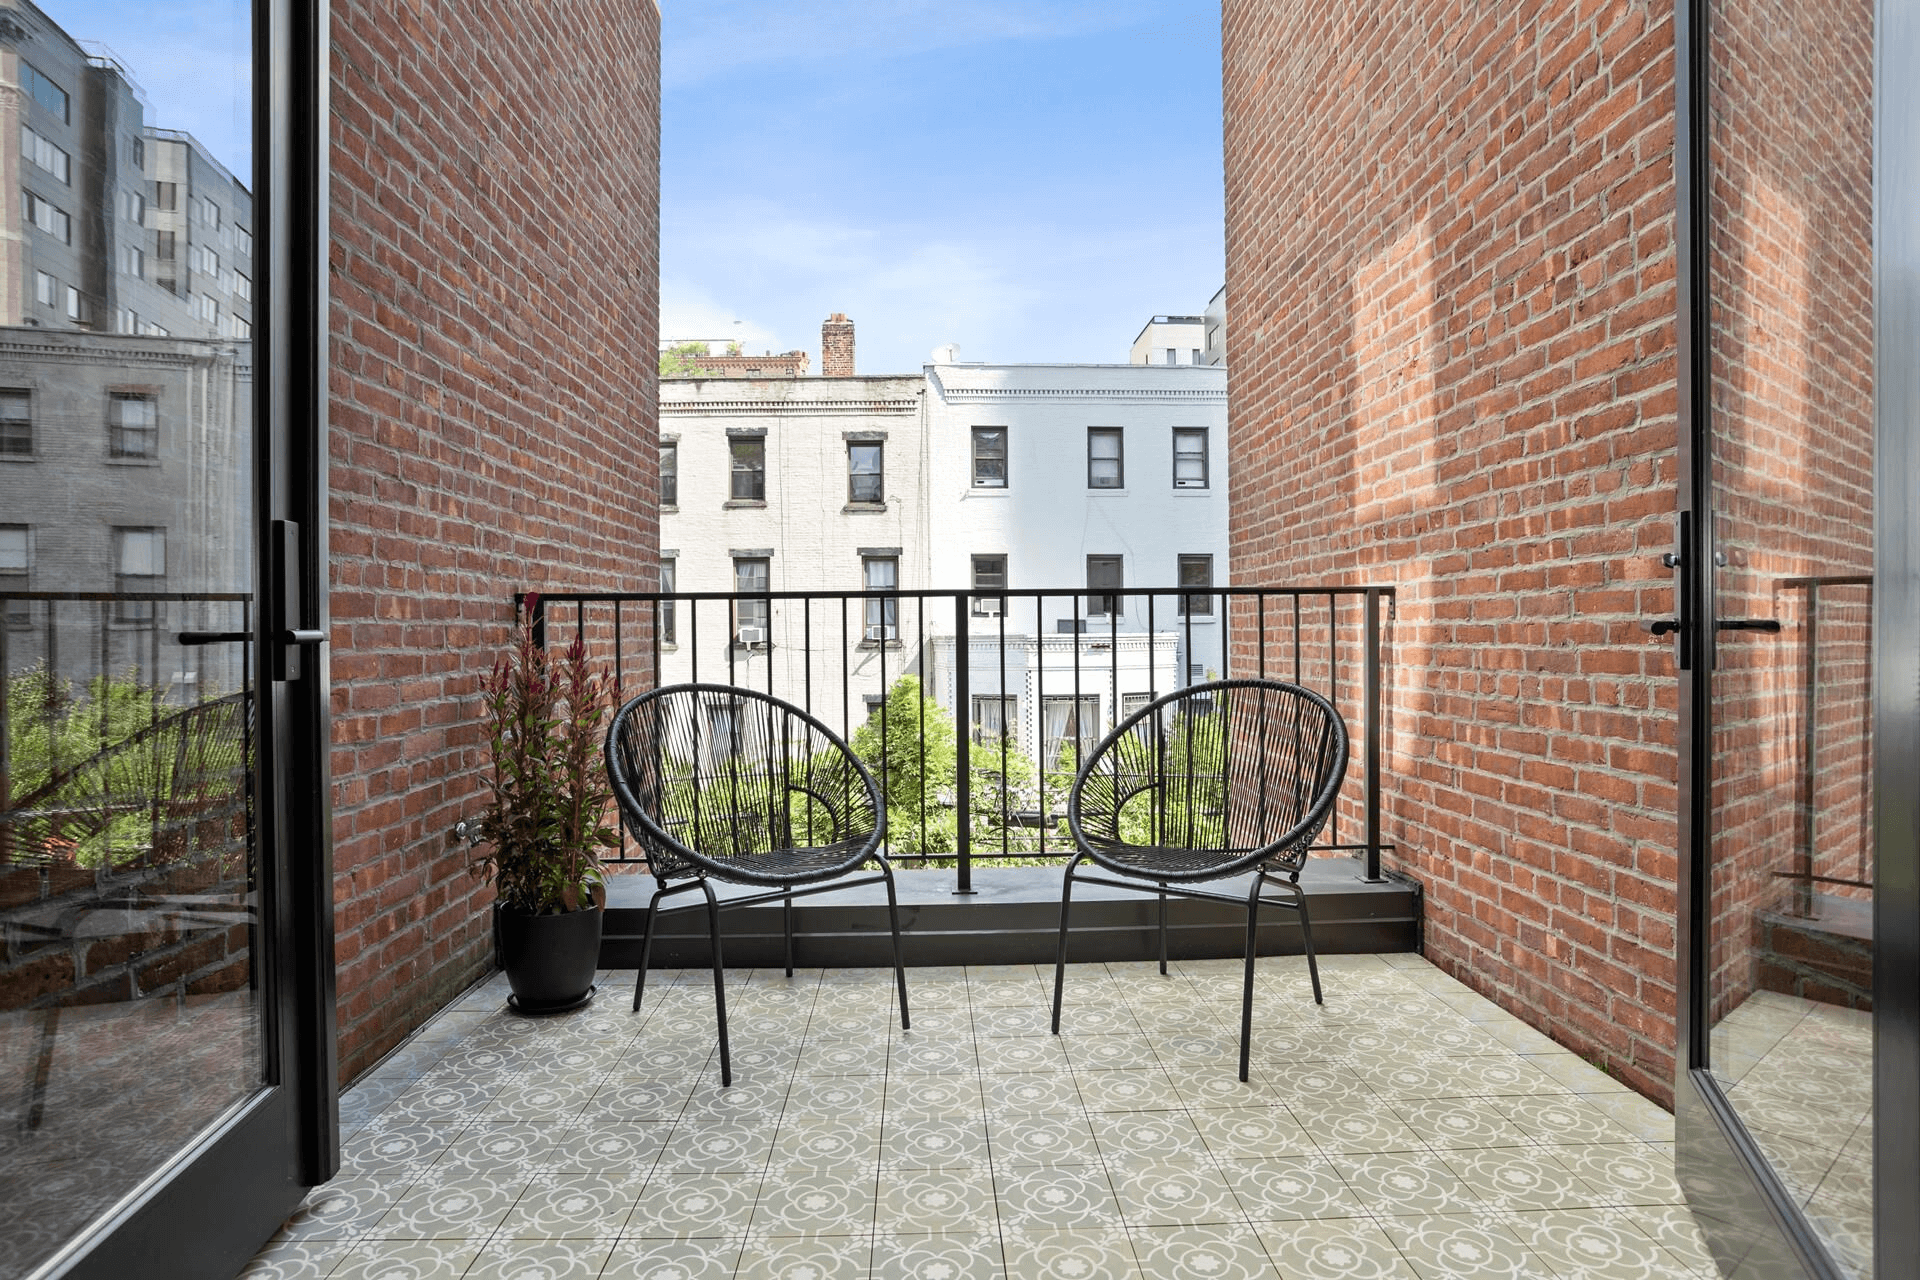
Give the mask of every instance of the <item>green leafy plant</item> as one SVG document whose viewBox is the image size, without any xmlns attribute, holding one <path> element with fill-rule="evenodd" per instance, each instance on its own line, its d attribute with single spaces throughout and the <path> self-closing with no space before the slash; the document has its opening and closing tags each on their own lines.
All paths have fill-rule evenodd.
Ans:
<svg viewBox="0 0 1920 1280">
<path fill-rule="evenodd" d="M 579 637 L 556 657 L 536 641 L 532 620 L 534 600 L 529 599 L 514 651 L 498 661 L 481 683 L 489 717 L 489 744 L 493 773 L 489 803 L 480 820 L 480 836 L 491 848 L 475 862 L 475 872 L 492 876 L 501 905 L 534 914 L 550 914 L 587 908 L 603 895 L 604 876 L 598 850 L 619 845 L 618 831 L 606 821 L 612 794 L 605 787 L 600 752 L 603 724 L 610 707 L 610 678 L 591 669 Z"/>
<path fill-rule="evenodd" d="M 699 363 L 710 354 L 706 343 L 696 341 L 676 344 L 661 352 L 659 358 L 659 376 L 666 378 L 696 378 L 716 376 L 712 370 Z M 739 354 L 736 350 L 728 354 Z"/>
</svg>

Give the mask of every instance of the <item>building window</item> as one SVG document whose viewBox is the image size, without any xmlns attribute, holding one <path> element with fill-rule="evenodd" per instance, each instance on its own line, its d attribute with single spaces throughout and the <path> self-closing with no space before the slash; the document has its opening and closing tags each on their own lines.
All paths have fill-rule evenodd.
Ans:
<svg viewBox="0 0 1920 1280">
<path fill-rule="evenodd" d="M 64 184 L 70 184 L 70 156 L 61 148 L 35 131 L 23 125 L 21 129 L 21 145 L 22 155 Z"/>
<path fill-rule="evenodd" d="M 1124 484 L 1122 428 L 1088 428 L 1088 473 L 1087 486 L 1091 489 L 1120 489 Z"/>
<path fill-rule="evenodd" d="M 709 760 L 715 762 L 726 762 L 740 754 L 743 702 L 737 698 L 723 698 L 708 704 Z"/>
<path fill-rule="evenodd" d="M 246 227 L 234 227 L 234 242 L 237 253 L 250 259 L 253 251 L 253 240 L 252 233 Z"/>
<path fill-rule="evenodd" d="M 114 622 L 151 622 L 158 618 L 155 602 L 123 598 L 130 594 L 156 592 L 164 589 L 166 566 L 165 529 L 150 527 L 117 527 L 112 530 L 117 592 L 122 598 L 115 601 Z"/>
<path fill-rule="evenodd" d="M 144 221 L 146 201 L 144 195 L 136 191 L 121 190 L 119 202 L 122 214 L 128 221 L 143 225 Z"/>
<path fill-rule="evenodd" d="M 250 277 L 242 273 L 236 272 L 231 277 L 232 291 L 236 299 L 242 301 L 251 301 L 253 296 L 252 283 Z"/>
<path fill-rule="evenodd" d="M 154 206 L 157 210 L 172 212 L 178 210 L 178 183 L 157 180 L 154 185 Z"/>
<path fill-rule="evenodd" d="M 1152 692 L 1135 692 L 1123 694 L 1121 698 L 1121 717 L 1122 721 L 1145 708 L 1152 700 L 1154 696 Z"/>
<path fill-rule="evenodd" d="M 896 598 L 870 598 L 865 603 L 865 625 L 863 637 L 866 642 L 898 641 L 897 613 L 898 602 Z M 895 591 L 898 587 L 898 559 L 892 556 L 863 556 L 862 561 L 863 585 L 870 591 Z"/>
<path fill-rule="evenodd" d="M 1066 749 L 1071 746 L 1075 749 L 1074 767 L 1078 766 L 1099 740 L 1099 700 L 1097 695 L 1083 695 L 1079 697 L 1046 697 L 1043 701 L 1043 748 L 1045 767 L 1051 771 L 1060 770 L 1068 763 L 1065 758 Z"/>
<path fill-rule="evenodd" d="M 736 644 L 762 647 L 768 643 L 770 632 L 770 599 L 743 599 L 735 601 Z M 735 591 L 738 596 L 764 595 L 770 588 L 770 560 L 762 557 L 741 557 L 734 560 Z"/>
<path fill-rule="evenodd" d="M 847 447 L 849 475 L 849 503 L 875 505 L 884 503 L 884 445 L 878 442 L 849 442 Z"/>
<path fill-rule="evenodd" d="M 23 524 L 0 524 L 0 596 L 29 590 L 31 569 L 31 527 Z M 7 599 L 4 605 L 4 625 L 13 630 L 31 626 L 31 601 Z"/>
<path fill-rule="evenodd" d="M 766 442 L 764 437 L 730 439 L 731 467 L 731 499 L 737 501 L 765 501 L 765 468 Z"/>
<path fill-rule="evenodd" d="M 1183 554 L 1178 557 L 1178 585 L 1185 587 L 1211 587 L 1212 558 L 1211 554 Z M 1211 616 L 1213 612 L 1213 596 L 1209 594 L 1184 595 L 1180 597 L 1179 616 Z"/>
<path fill-rule="evenodd" d="M 972 486 L 978 488 L 1005 489 L 1008 485 L 1007 430 L 1003 427 L 974 427 L 972 431 Z"/>
<path fill-rule="evenodd" d="M 36 271 L 36 301 L 42 305 L 52 307 L 58 305 L 62 296 L 62 289 L 57 279 L 50 274 L 42 271 Z"/>
<path fill-rule="evenodd" d="M 1177 349 L 1173 348 L 1166 348 L 1164 351 L 1164 362 L 1168 365 L 1173 365 L 1177 364 Z"/>
<path fill-rule="evenodd" d="M 31 393 L 23 389 L 0 389 L 0 456 L 31 456 L 33 452 L 33 431 L 31 409 Z"/>
<path fill-rule="evenodd" d="M 1016 699 L 1010 696 L 994 695 L 974 695 L 972 699 L 971 724 L 972 740 L 983 745 L 996 746 L 1012 735 L 1017 713 Z"/>
<path fill-rule="evenodd" d="M 196 221 L 211 229 L 218 230 L 221 224 L 222 209 L 209 197 L 194 197 L 191 201 L 190 213 Z"/>
<path fill-rule="evenodd" d="M 156 398 L 150 394 L 115 393 L 109 397 L 108 413 L 110 455 L 119 458 L 157 459 L 158 428 Z"/>
<path fill-rule="evenodd" d="M 238 315 L 229 314 L 227 326 L 228 336 L 237 340 L 249 340 L 252 335 L 252 327 L 250 321 Z"/>
<path fill-rule="evenodd" d="M 885 694 L 863 694 L 864 718 L 869 723 L 878 719 L 884 722 L 886 699 Z"/>
<path fill-rule="evenodd" d="M 189 266 L 191 270 L 217 278 L 220 272 L 220 262 L 218 254 L 212 250 L 197 244 L 189 246 Z"/>
<path fill-rule="evenodd" d="M 660 448 L 659 479 L 661 504 L 666 507 L 677 507 L 677 442 L 662 443 Z"/>
<path fill-rule="evenodd" d="M 63 243 L 71 243 L 71 223 L 69 215 L 41 197 L 29 191 L 23 191 L 23 216 L 26 221 Z"/>
<path fill-rule="evenodd" d="M 191 304 L 192 315 L 195 319 L 203 322 L 211 328 L 218 325 L 220 314 L 220 308 L 216 299 L 207 294 L 193 294 Z"/>
<path fill-rule="evenodd" d="M 77 288 L 68 285 L 65 290 L 65 315 L 70 321 L 79 322 L 82 318 L 84 309 L 82 296 Z"/>
<path fill-rule="evenodd" d="M 1007 556 L 1003 554 L 972 556 L 972 583 L 975 594 L 972 599 L 971 609 L 972 615 L 986 617 L 1001 616 L 1005 609 L 1005 596 L 980 594 L 1004 589 L 1007 582 Z"/>
<path fill-rule="evenodd" d="M 1177 489 L 1205 489 L 1209 487 L 1208 461 L 1208 430 L 1204 428 L 1175 428 L 1173 432 L 1173 486 Z"/>
<path fill-rule="evenodd" d="M 138 247 L 124 244 L 118 246 L 119 268 L 123 274 L 136 278 L 144 278 L 144 251 Z"/>
<path fill-rule="evenodd" d="M 172 263 L 176 260 L 176 232 L 168 230 L 156 231 L 155 248 L 155 256 L 157 261 Z"/>
<path fill-rule="evenodd" d="M 663 600 L 658 603 L 658 629 L 661 644 L 677 644 L 676 613 L 676 601 Z M 663 558 L 660 563 L 660 591 L 668 594 L 677 590 L 677 560 L 673 558 Z"/>
<path fill-rule="evenodd" d="M 1123 557 L 1112 555 L 1090 555 L 1086 557 L 1087 571 L 1087 585 L 1090 589 L 1101 588 L 1117 589 L 1123 586 Z M 1116 593 L 1089 594 L 1087 601 L 1089 615 L 1099 617 L 1121 612 L 1121 598 Z"/>
<path fill-rule="evenodd" d="M 23 60 L 19 64 L 21 85 L 35 101 L 59 118 L 62 123 L 70 123 L 70 99 L 68 93 L 55 82 Z"/>
</svg>

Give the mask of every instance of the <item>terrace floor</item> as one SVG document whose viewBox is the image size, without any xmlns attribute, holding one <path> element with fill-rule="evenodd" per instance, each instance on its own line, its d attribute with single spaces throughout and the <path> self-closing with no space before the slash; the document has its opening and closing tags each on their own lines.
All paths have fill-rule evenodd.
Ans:
<svg viewBox="0 0 1920 1280">
<path fill-rule="evenodd" d="M 730 971 L 735 1085 L 719 1088 L 710 972 L 656 972 L 641 1014 L 627 1012 L 632 971 L 607 972 L 594 1005 L 538 1021 L 506 1012 L 498 977 L 450 1007 L 343 1099 L 344 1165 L 244 1272 L 248 1277 L 657 1277 L 661 1280 L 1017 1277 L 1049 1280 L 1501 1277 L 1645 1280 L 1718 1276 L 1672 1179 L 1672 1117 L 1410 953 L 1323 958 L 1326 1006 L 1313 1006 L 1300 958 L 1260 960 L 1252 1082 L 1237 1082 L 1238 962 L 1178 961 L 1167 978 L 1145 963 L 1072 965 L 1061 1037 L 1049 1036 L 1050 967 L 911 968 L 912 1031 L 898 1029 L 889 970 Z"/>
</svg>

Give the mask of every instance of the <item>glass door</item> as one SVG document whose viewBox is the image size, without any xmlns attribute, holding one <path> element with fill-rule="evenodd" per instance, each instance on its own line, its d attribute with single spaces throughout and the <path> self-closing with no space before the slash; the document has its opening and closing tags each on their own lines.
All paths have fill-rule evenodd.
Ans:
<svg viewBox="0 0 1920 1280">
<path fill-rule="evenodd" d="M 315 815 L 289 813 L 291 771 L 318 766 L 315 696 L 326 670 L 288 631 L 317 626 L 308 548 L 294 532 L 314 508 L 313 423 L 287 413 L 288 385 L 300 377 L 298 251 L 313 219 L 294 216 L 287 118 L 256 134 L 256 90 L 297 97 L 291 41 L 263 59 L 289 10 L 272 5 L 130 6 L 86 0 L 51 0 L 42 6 L 0 2 L 0 156 L 14 187 L 0 205 L 0 751 L 0 1107 L 0 1277 L 52 1274 L 223 1275 L 264 1238 L 329 1158 L 330 1070 L 314 1055 L 327 1014 L 325 986 L 308 960 L 323 920 L 314 901 Z"/>
<path fill-rule="evenodd" d="M 1683 291 L 1691 425 L 1683 455 L 1689 501 L 1680 548 L 1684 739 L 1683 1019 L 1678 1164 L 1692 1206 L 1729 1275 L 1873 1277 L 1874 963 L 1874 540 L 1875 534 L 1874 9 L 1806 0 L 1697 0 L 1688 15 L 1690 187 L 1683 202 L 1691 269 Z"/>
</svg>

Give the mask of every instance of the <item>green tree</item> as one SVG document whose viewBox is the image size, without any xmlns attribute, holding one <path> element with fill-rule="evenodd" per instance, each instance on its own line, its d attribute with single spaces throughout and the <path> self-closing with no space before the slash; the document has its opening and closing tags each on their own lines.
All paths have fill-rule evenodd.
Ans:
<svg viewBox="0 0 1920 1280">
<path fill-rule="evenodd" d="M 698 362 L 710 354 L 706 343 L 694 341 L 676 344 L 661 352 L 659 358 L 659 376 L 663 378 L 690 378 L 719 376 L 712 370 L 703 366 Z"/>
<path fill-rule="evenodd" d="M 887 805 L 890 847 L 899 854 L 950 855 L 958 852 L 956 811 L 957 745 L 953 717 L 935 701 L 923 695 L 918 677 L 905 674 L 894 683 L 885 702 L 853 735 L 851 746 L 878 779 Z M 987 854 L 1002 843 L 1003 809 L 1008 820 L 1031 803 L 1035 771 L 1031 761 L 1009 743 L 1003 755 L 1000 743 L 969 743 L 971 830 L 974 850 Z"/>
</svg>

